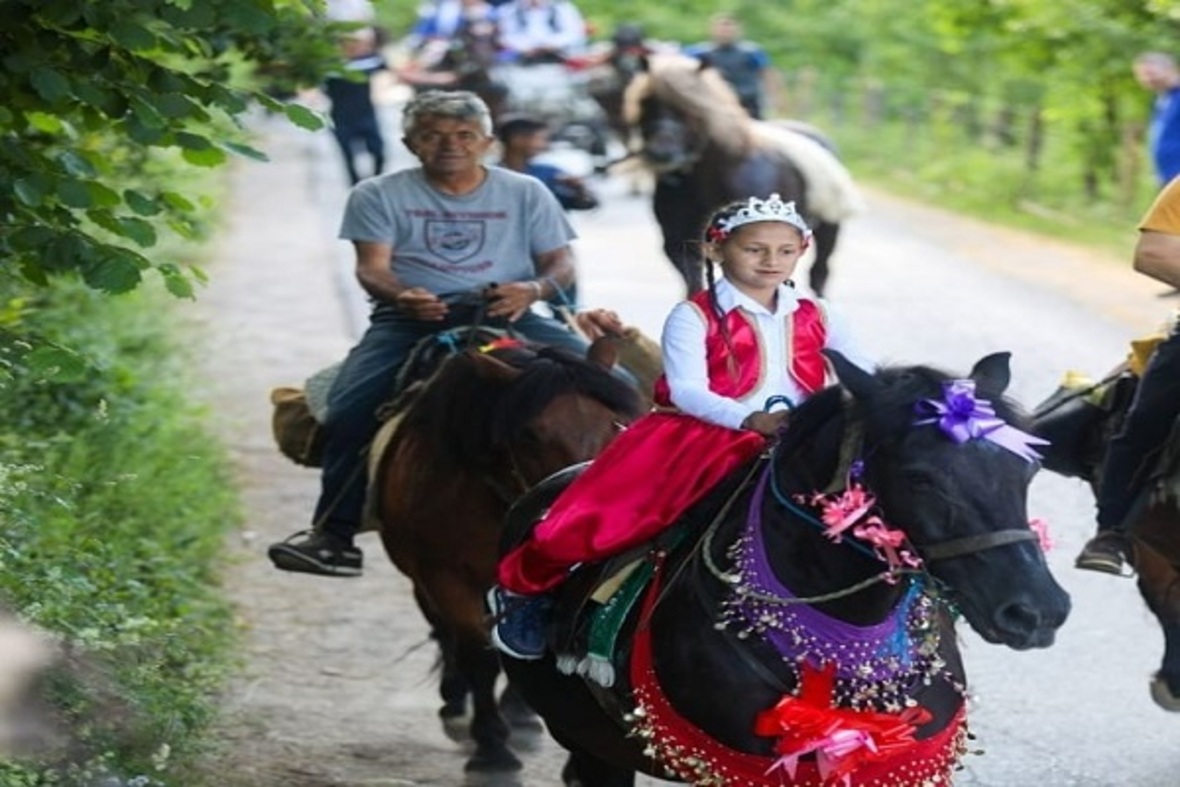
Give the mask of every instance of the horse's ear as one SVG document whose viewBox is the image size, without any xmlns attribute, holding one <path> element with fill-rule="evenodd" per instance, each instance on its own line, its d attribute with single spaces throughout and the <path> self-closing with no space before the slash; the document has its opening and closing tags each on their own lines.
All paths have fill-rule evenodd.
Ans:
<svg viewBox="0 0 1180 787">
<path fill-rule="evenodd" d="M 607 369 L 612 369 L 618 359 L 618 348 L 616 339 L 610 336 L 604 335 L 592 342 L 587 352 L 588 360 Z"/>
<path fill-rule="evenodd" d="M 1011 380 L 1010 367 L 1011 352 L 998 352 L 986 356 L 976 363 L 970 374 L 970 378 L 975 381 L 980 390 L 992 396 L 1000 396 L 1007 388 Z"/>
<path fill-rule="evenodd" d="M 822 350 L 830 363 L 840 383 L 858 399 L 865 400 L 872 398 L 881 388 L 881 383 L 871 374 L 850 361 L 838 351 L 831 349 Z"/>
<path fill-rule="evenodd" d="M 712 57 L 708 53 L 703 53 L 696 56 L 699 62 L 698 68 L 698 72 L 704 71 L 714 66 Z"/>
<path fill-rule="evenodd" d="M 645 51 L 639 58 L 637 64 L 639 72 L 643 72 L 645 73 L 650 71 L 650 64 L 649 53 Z"/>
<path fill-rule="evenodd" d="M 515 380 L 520 374 L 520 370 L 483 352 L 469 352 L 468 356 L 470 360 L 472 369 L 478 378 L 501 384 L 508 384 Z"/>
</svg>

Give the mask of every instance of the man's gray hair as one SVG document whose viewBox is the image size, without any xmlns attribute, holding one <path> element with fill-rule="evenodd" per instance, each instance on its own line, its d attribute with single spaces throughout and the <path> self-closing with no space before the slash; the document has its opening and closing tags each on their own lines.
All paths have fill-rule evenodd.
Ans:
<svg viewBox="0 0 1180 787">
<path fill-rule="evenodd" d="M 447 91 L 434 90 L 421 93 L 410 100 L 403 109 L 403 134 L 408 137 L 413 135 L 421 118 L 428 116 L 444 117 L 478 122 L 485 135 L 491 135 L 493 126 L 490 110 L 484 101 L 474 93 L 467 91 Z"/>
</svg>

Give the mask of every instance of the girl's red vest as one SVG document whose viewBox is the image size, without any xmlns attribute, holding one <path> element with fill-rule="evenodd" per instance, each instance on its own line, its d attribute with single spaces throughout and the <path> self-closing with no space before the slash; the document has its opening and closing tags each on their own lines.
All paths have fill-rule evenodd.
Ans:
<svg viewBox="0 0 1180 787">
<path fill-rule="evenodd" d="M 710 391 L 728 398 L 739 399 L 753 391 L 765 375 L 764 349 L 760 344 L 754 320 L 737 307 L 720 316 L 712 301 L 710 292 L 706 290 L 689 297 L 689 301 L 697 307 L 706 323 L 706 352 Z M 822 308 L 810 299 L 800 298 L 798 306 L 788 318 L 788 372 L 798 386 L 809 395 L 824 387 L 827 366 L 822 351 L 826 344 L 827 332 Z M 655 384 L 654 399 L 658 406 L 671 407 L 670 391 L 665 377 L 661 376 Z"/>
</svg>

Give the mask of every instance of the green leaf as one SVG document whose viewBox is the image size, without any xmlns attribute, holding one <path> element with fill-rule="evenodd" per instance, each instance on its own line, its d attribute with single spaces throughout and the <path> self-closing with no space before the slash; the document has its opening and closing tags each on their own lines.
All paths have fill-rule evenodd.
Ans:
<svg viewBox="0 0 1180 787">
<path fill-rule="evenodd" d="M 91 178 L 95 176 L 96 172 L 94 168 L 86 158 L 75 151 L 71 150 L 64 150 L 56 158 L 66 172 L 78 178 Z"/>
<path fill-rule="evenodd" d="M 41 259 L 42 266 L 51 272 L 63 272 L 77 267 L 81 264 L 85 263 L 92 253 L 91 247 L 85 245 L 73 234 L 60 234 L 44 247 Z"/>
<path fill-rule="evenodd" d="M 139 262 L 142 258 L 127 249 L 111 247 L 94 262 L 84 267 L 82 273 L 84 281 L 93 288 L 110 293 L 120 293 L 127 292 L 138 286 L 142 279 Z"/>
<path fill-rule="evenodd" d="M 181 194 L 171 191 L 166 191 L 161 194 L 161 197 L 172 209 L 183 212 L 190 212 L 196 209 L 195 204 Z"/>
<path fill-rule="evenodd" d="M 195 104 L 186 97 L 177 93 L 164 93 L 154 96 L 154 102 L 156 107 L 163 116 L 174 118 L 184 118 L 198 113 L 203 114 Z"/>
<path fill-rule="evenodd" d="M 283 105 L 283 110 L 288 118 L 290 120 L 297 125 L 308 130 L 318 130 L 324 126 L 324 121 L 320 115 L 307 107 L 299 104 L 289 103 Z"/>
<path fill-rule="evenodd" d="M 121 204 L 122 200 L 117 192 L 97 181 L 88 181 L 87 186 L 90 193 L 92 204 L 102 207 L 113 207 Z"/>
<path fill-rule="evenodd" d="M 123 47 L 134 51 L 152 49 L 156 44 L 156 38 L 149 30 L 131 19 L 121 19 L 113 24 L 109 31 L 110 37 Z"/>
<path fill-rule="evenodd" d="M 161 212 L 162 208 L 159 200 L 148 196 L 138 191 L 130 189 L 126 189 L 123 193 L 123 199 L 130 209 L 137 214 L 143 216 L 151 216 L 156 215 Z"/>
<path fill-rule="evenodd" d="M 186 149 L 193 150 L 206 150 L 213 147 L 213 143 L 206 137 L 188 132 L 179 131 L 174 136 L 176 144 Z"/>
<path fill-rule="evenodd" d="M 231 151 L 248 158 L 263 162 L 268 162 L 269 158 L 265 153 L 247 145 L 230 142 L 223 142 L 224 147 Z"/>
<path fill-rule="evenodd" d="M 225 162 L 227 158 L 225 151 L 217 148 L 210 148 L 206 150 L 196 150 L 186 149 L 182 151 L 182 157 L 190 163 L 199 166 L 208 167 L 217 166 Z"/>
<path fill-rule="evenodd" d="M 143 219 L 134 217 L 124 217 L 116 220 L 121 230 L 121 234 L 133 240 L 141 247 L 149 247 L 154 245 L 158 239 L 155 229 L 151 223 Z"/>
<path fill-rule="evenodd" d="M 21 202 L 30 207 L 36 207 L 41 204 L 44 193 L 30 178 L 23 178 L 15 181 L 14 186 L 14 191 L 17 197 Z"/>
<path fill-rule="evenodd" d="M 30 75 L 30 81 L 33 87 L 42 98 L 51 103 L 56 103 L 70 95 L 70 84 L 62 75 L 52 68 L 42 66 L 34 69 Z"/>
<path fill-rule="evenodd" d="M 48 134 L 57 134 L 61 132 L 64 127 L 59 117 L 41 112 L 29 112 L 24 115 L 26 120 L 33 128 Z"/>
<path fill-rule="evenodd" d="M 196 294 L 191 280 L 176 266 L 172 264 L 163 264 L 157 267 L 159 272 L 163 277 L 166 289 L 173 295 L 180 298 L 193 299 Z"/>
<path fill-rule="evenodd" d="M 53 345 L 42 345 L 27 353 L 23 359 L 30 372 L 45 381 L 60 382 L 73 382 L 83 379 L 90 370 L 90 366 L 83 357 L 65 347 Z"/>
<path fill-rule="evenodd" d="M 70 207 L 77 208 L 87 208 L 93 205 L 90 191 L 86 182 L 74 179 L 63 179 L 57 183 L 57 195 L 61 202 Z"/>
</svg>

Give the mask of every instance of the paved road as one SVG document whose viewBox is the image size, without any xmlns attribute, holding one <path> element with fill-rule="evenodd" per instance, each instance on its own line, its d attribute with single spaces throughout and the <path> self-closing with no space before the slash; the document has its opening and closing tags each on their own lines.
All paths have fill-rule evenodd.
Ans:
<svg viewBox="0 0 1180 787">
<path fill-rule="evenodd" d="M 1077 248 L 974 222 L 873 192 L 866 213 L 849 222 L 836 257 L 830 295 L 873 354 L 885 361 L 926 362 L 965 372 L 981 355 L 1001 349 L 1013 351 L 1013 395 L 1029 407 L 1050 392 L 1067 367 L 1100 374 L 1121 358 L 1126 339 L 1150 329 L 1167 308 L 1156 287 L 1131 274 L 1122 260 L 1105 259 Z M 1074 612 L 1051 650 L 1018 653 L 984 643 L 964 626 L 961 640 L 972 692 L 972 727 L 983 755 L 969 756 L 955 784 L 965 786 L 1016 787 L 1174 787 L 1180 783 L 1180 717 L 1166 715 L 1149 702 L 1147 681 L 1160 656 L 1162 639 L 1130 582 L 1076 571 L 1071 560 L 1091 529 L 1092 501 L 1083 485 L 1042 474 L 1034 483 L 1030 512 L 1049 521 L 1057 547 L 1048 556 L 1055 574 L 1073 597 Z M 370 614 L 351 608 L 366 601 L 412 611 L 406 602 L 372 594 L 405 593 L 404 583 L 375 565 L 382 559 L 375 541 L 364 542 L 374 572 L 345 597 L 349 615 L 315 594 L 338 593 L 331 580 L 269 576 L 252 543 L 253 577 L 235 585 L 247 617 L 254 613 L 254 653 L 265 651 L 236 707 L 291 760 L 284 780 L 261 772 L 252 785 L 457 784 L 463 755 L 438 734 L 426 656 L 407 652 L 406 633 L 418 624 L 399 620 L 399 639 L 384 642 L 371 624 L 391 612 Z M 657 333 L 663 316 L 678 296 L 676 278 L 663 258 L 645 198 L 629 196 L 623 183 L 602 183 L 604 208 L 575 218 L 582 237 L 577 244 L 585 303 L 610 306 L 650 333 Z M 353 330 L 360 323 L 346 246 L 331 242 L 345 190 L 327 137 L 295 137 L 280 131 L 275 136 L 276 165 L 288 174 L 276 199 L 295 205 L 301 225 L 287 227 L 332 260 L 333 277 Z M 355 719 L 322 701 L 323 721 L 285 719 L 298 700 L 281 694 L 303 677 L 337 705 L 358 701 Z M 305 474 L 284 473 L 252 491 L 254 510 L 293 494 L 305 506 L 313 485 Z M 301 676 L 281 659 L 302 635 L 338 666 Z M 515 787 L 552 787 L 559 755 L 545 745 L 530 760 Z M 281 221 L 281 207 L 243 205 L 261 221 Z M 386 672 L 381 650 L 404 658 L 396 678 Z M 306 285 L 316 292 L 290 293 L 291 298 L 324 297 L 323 281 Z M 287 604 L 254 598 L 266 592 L 288 596 Z M 245 746 L 248 737 L 240 729 L 226 738 Z M 316 743 L 318 762 L 298 759 Z M 381 713 L 396 714 L 397 724 L 382 725 Z M 380 704 L 374 694 L 396 692 Z M 316 642 L 323 626 L 330 643 Z"/>
</svg>

